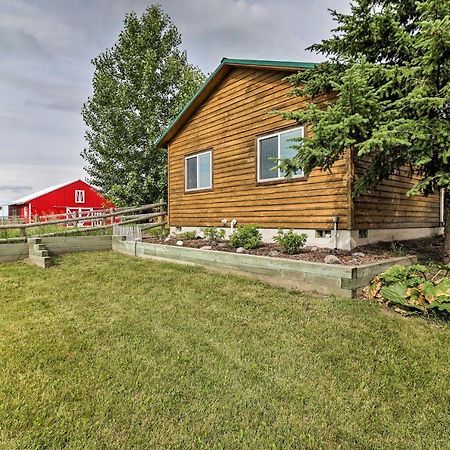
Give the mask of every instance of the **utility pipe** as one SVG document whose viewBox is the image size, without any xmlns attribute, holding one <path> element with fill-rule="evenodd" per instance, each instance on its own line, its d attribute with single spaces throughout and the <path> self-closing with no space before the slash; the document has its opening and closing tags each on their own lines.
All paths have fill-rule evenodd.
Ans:
<svg viewBox="0 0 450 450">
<path fill-rule="evenodd" d="M 339 219 L 340 219 L 338 215 L 334 215 L 332 220 L 334 225 L 334 250 L 337 250 L 337 246 L 338 230 Z"/>
</svg>

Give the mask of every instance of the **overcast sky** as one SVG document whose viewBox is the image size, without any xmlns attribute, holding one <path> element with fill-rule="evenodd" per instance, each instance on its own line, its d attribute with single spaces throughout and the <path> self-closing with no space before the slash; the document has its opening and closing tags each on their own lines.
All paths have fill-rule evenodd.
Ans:
<svg viewBox="0 0 450 450">
<path fill-rule="evenodd" d="M 33 191 L 55 184 L 86 177 L 80 153 L 84 146 L 84 127 L 80 112 L 83 103 L 91 93 L 92 68 L 91 59 L 114 44 L 122 26 L 125 13 L 133 10 L 141 14 L 151 2 L 143 0 L 0 0 L 0 205 Z M 304 50 L 307 46 L 328 36 L 333 25 L 327 8 L 348 11 L 350 0 L 163 0 L 159 2 L 171 17 L 183 35 L 183 46 L 187 51 L 190 62 L 197 65 L 206 73 L 211 72 L 219 63 L 222 57 L 309 61 L 318 61 L 322 58 Z"/>
</svg>

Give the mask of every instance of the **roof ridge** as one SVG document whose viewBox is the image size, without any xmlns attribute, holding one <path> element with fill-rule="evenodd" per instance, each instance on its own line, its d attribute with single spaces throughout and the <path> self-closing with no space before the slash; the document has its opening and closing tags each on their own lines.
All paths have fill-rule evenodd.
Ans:
<svg viewBox="0 0 450 450">
<path fill-rule="evenodd" d="M 74 180 L 59 184 L 47 187 L 24 196 L 12 201 L 7 204 L 10 205 L 19 205 L 27 202 L 47 194 L 52 192 L 56 190 L 69 185 L 78 181 L 82 181 L 90 186 L 90 184 L 80 178 Z"/>
</svg>

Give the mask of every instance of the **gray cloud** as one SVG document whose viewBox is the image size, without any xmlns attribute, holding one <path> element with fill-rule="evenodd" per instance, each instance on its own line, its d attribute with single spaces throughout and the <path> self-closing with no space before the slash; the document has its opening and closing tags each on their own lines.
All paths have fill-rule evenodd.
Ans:
<svg viewBox="0 0 450 450">
<path fill-rule="evenodd" d="M 32 188 L 31 186 L 27 185 L 0 185 L 0 191 L 4 191 L 9 192 L 7 191 L 16 192 L 26 192 L 31 190 Z"/>
<path fill-rule="evenodd" d="M 83 161 L 79 155 L 85 144 L 83 137 L 85 128 L 80 115 L 81 105 L 91 93 L 92 67 L 89 61 L 114 43 L 122 27 L 124 15 L 133 10 L 141 14 L 150 3 L 146 0 L 2 0 L 0 4 L 0 57 L 2 64 L 0 77 L 0 203 L 23 194 L 23 186 L 31 191 L 83 176 Z M 178 27 L 183 36 L 183 46 L 188 52 L 189 60 L 206 72 L 211 72 L 223 57 L 319 61 L 321 57 L 305 51 L 306 47 L 330 35 L 330 30 L 333 26 L 327 8 L 348 10 L 350 0 L 186 0 L 159 0 L 163 7 Z"/>
</svg>

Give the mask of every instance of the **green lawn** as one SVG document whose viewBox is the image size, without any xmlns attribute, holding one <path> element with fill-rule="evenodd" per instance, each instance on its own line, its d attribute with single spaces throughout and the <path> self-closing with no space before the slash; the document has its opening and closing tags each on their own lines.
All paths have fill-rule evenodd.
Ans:
<svg viewBox="0 0 450 450">
<path fill-rule="evenodd" d="M 68 255 L 47 271 L 22 263 L 0 265 L 0 449 L 67 448 L 71 449 L 188 448 L 296 448 L 300 449 L 375 448 L 450 448 L 450 326 L 383 312 L 379 306 L 362 301 L 320 297 L 288 291 L 232 276 L 219 276 L 200 269 L 134 259 L 110 252 Z"/>
</svg>

